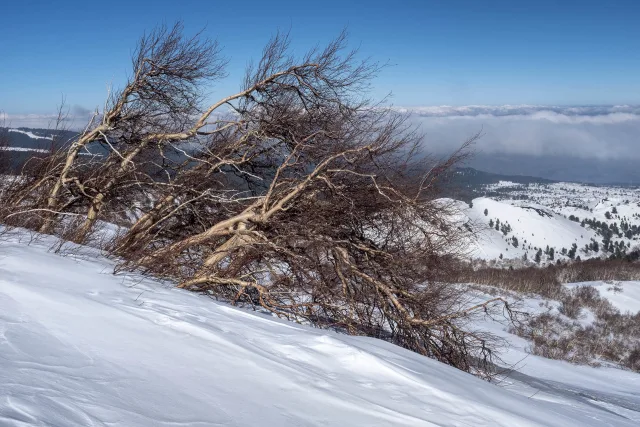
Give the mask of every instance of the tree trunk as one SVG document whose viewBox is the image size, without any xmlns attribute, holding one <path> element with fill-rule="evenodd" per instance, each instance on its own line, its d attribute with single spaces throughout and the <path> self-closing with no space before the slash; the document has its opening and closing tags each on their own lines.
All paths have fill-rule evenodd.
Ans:
<svg viewBox="0 0 640 427">
<path fill-rule="evenodd" d="M 257 216 L 255 212 L 256 206 L 254 204 L 241 213 L 235 216 L 220 222 L 211 227 L 205 231 L 184 239 L 166 247 L 157 250 L 152 254 L 143 258 L 139 262 L 140 265 L 148 265 L 157 259 L 169 256 L 176 256 L 188 248 L 205 243 L 216 237 L 226 236 L 231 235 L 237 232 L 237 226 L 242 223 L 246 223 Z"/>
<path fill-rule="evenodd" d="M 105 130 L 105 125 L 97 127 L 89 133 L 84 135 L 71 146 L 67 154 L 66 160 L 62 170 L 48 197 L 47 204 L 47 209 L 50 211 L 55 211 L 58 205 L 58 196 L 77 158 L 80 151 L 90 142 L 94 140 L 99 133 Z M 39 232 L 49 234 L 53 231 L 54 219 L 52 215 L 48 215 L 41 227 L 40 226 Z"/>
<path fill-rule="evenodd" d="M 153 208 L 138 219 L 123 238 L 116 251 L 119 254 L 123 254 L 128 251 L 136 249 L 145 233 L 154 226 L 161 217 L 162 212 L 175 201 L 175 195 L 167 195 L 156 204 Z"/>
<path fill-rule="evenodd" d="M 145 147 L 149 141 L 144 139 L 137 147 L 126 155 L 122 160 L 118 169 L 114 172 L 112 177 L 96 196 L 95 196 L 89 209 L 88 208 L 87 216 L 77 235 L 77 243 L 81 243 L 84 241 L 96 222 L 103 206 L 106 195 L 118 181 L 121 175 L 125 172 L 128 165 Z"/>
</svg>

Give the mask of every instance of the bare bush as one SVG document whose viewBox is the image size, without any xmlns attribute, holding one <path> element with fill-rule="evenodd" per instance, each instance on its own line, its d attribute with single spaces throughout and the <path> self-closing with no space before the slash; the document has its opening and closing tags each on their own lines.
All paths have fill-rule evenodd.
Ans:
<svg viewBox="0 0 640 427">
<path fill-rule="evenodd" d="M 592 286 L 583 285 L 569 288 L 562 285 L 567 282 L 611 281 L 613 290 L 624 291 L 612 280 L 638 280 L 640 276 L 640 263 L 613 259 L 598 259 L 541 267 L 528 267 L 516 269 L 482 267 L 473 269 L 468 263 L 463 265 L 450 277 L 450 281 L 464 283 L 476 283 L 528 294 L 535 294 L 560 302 L 556 313 L 552 310 L 528 319 L 511 328 L 513 332 L 531 341 L 531 353 L 549 358 L 569 361 L 573 363 L 596 365 L 606 363 L 638 371 L 638 346 L 640 342 L 640 314 L 622 314 Z M 585 318 L 595 318 L 591 324 L 584 324 Z"/>
<path fill-rule="evenodd" d="M 592 259 L 579 262 L 575 262 L 569 263 L 560 267 L 561 273 L 558 277 L 564 283 L 593 281 L 600 280 L 604 281 L 619 280 L 625 281 L 634 280 L 640 280 L 640 263 L 616 259 Z"/>
<path fill-rule="evenodd" d="M 573 319 L 577 319 L 581 312 L 581 305 L 582 307 L 581 301 L 577 298 L 573 297 L 573 295 L 566 295 L 561 301 L 561 305 L 559 308 L 559 312 L 564 315 Z"/>
<path fill-rule="evenodd" d="M 461 283 L 475 283 L 490 286 L 494 286 L 522 293 L 537 294 L 550 298 L 558 298 L 561 294 L 561 283 L 558 278 L 558 273 L 555 267 L 540 268 L 538 267 L 529 267 L 518 269 L 495 268 L 489 267 L 474 268 L 469 263 L 464 263 L 457 269 L 454 276 L 449 278 L 450 281 Z"/>
<path fill-rule="evenodd" d="M 359 334 L 380 337 L 468 371 L 488 372 L 492 355 L 492 336 L 470 330 L 469 318 L 509 306 L 500 298 L 470 303 L 464 288 L 439 279 L 451 276 L 458 265 L 452 261 L 465 251 L 461 229 L 451 222 L 457 213 L 456 204 L 438 200 L 440 183 L 450 169 L 464 159 L 477 134 L 447 159 L 425 157 L 422 137 L 407 124 L 406 117 L 365 98 L 369 83 L 379 70 L 379 64 L 359 60 L 357 51 L 347 51 L 345 33 L 322 49 L 314 49 L 299 58 L 290 53 L 288 36 L 278 35 L 268 43 L 259 62 L 248 68 L 241 91 L 203 106 L 203 86 L 224 75 L 224 61 L 215 42 L 184 37 L 180 26 L 161 28 L 142 38 L 132 59 L 132 75 L 122 90 L 112 92 L 102 112 L 97 112 L 80 135 L 66 147 L 28 165 L 7 200 L 4 220 L 84 243 L 102 220 L 127 226 L 110 249 L 124 260 L 118 269 L 135 269 L 178 281 L 179 286 L 239 304 L 253 305 L 280 317 Z"/>
<path fill-rule="evenodd" d="M 532 341 L 531 352 L 544 357 L 569 361 L 573 363 L 596 365 L 608 363 L 638 371 L 640 368 L 637 350 L 640 343 L 640 314 L 622 314 L 606 299 L 601 297 L 593 286 L 579 286 L 565 291 L 557 314 L 549 312 L 535 316 L 513 328 L 513 332 Z M 581 312 L 588 310 L 595 318 L 591 324 L 585 324 L 572 320 L 579 318 Z"/>
<path fill-rule="evenodd" d="M 635 371 L 640 372 L 640 345 L 637 345 L 629 354 L 624 362 L 624 366 L 630 369 Z"/>
<path fill-rule="evenodd" d="M 565 295 L 561 284 L 566 283 L 597 281 L 621 281 L 640 280 L 640 263 L 617 259 L 592 259 L 552 265 L 544 267 L 532 266 L 521 268 L 474 267 L 471 263 L 461 263 L 458 268 L 454 269 L 455 274 L 446 279 L 458 283 L 474 283 L 498 287 L 523 293 L 536 294 L 549 298 L 560 300 Z"/>
</svg>

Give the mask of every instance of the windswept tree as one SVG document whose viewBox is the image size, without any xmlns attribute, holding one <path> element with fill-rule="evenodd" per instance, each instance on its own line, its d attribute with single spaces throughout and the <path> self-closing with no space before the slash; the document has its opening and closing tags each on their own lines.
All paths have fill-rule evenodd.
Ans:
<svg viewBox="0 0 640 427">
<path fill-rule="evenodd" d="M 203 85 L 223 76 L 224 61 L 220 54 L 217 43 L 201 39 L 198 34 L 192 38 L 185 38 L 182 34 L 182 24 L 177 24 L 172 28 L 162 27 L 141 39 L 132 58 L 132 74 L 124 88 L 110 94 L 102 113 L 96 113 L 81 134 L 64 153 L 64 158 L 48 193 L 47 209 L 55 213 L 60 207 L 79 202 L 88 204 L 85 219 L 75 239 L 82 241 L 98 219 L 108 197 L 127 181 L 141 179 L 141 173 L 135 173 L 137 158 L 149 150 L 163 151 L 167 145 L 173 142 L 193 140 L 201 128 L 205 127 L 212 110 L 202 115 L 194 124 L 192 118 L 202 112 Z M 91 144 L 103 146 L 110 155 L 87 176 L 87 169 L 78 158 L 84 149 L 87 153 Z M 41 227 L 40 232 L 52 232 L 53 221 L 48 218 Z"/>
<path fill-rule="evenodd" d="M 122 219 L 124 230 L 110 247 L 123 260 L 118 269 L 137 269 L 177 281 L 180 287 L 201 292 L 236 303 L 257 306 L 280 317 L 359 334 L 377 336 L 466 370 L 490 368 L 491 337 L 467 328 L 469 318 L 506 305 L 498 298 L 471 305 L 462 287 L 447 285 L 443 279 L 457 263 L 449 262 L 465 252 L 467 231 L 456 222 L 457 205 L 439 198 L 439 184 L 450 169 L 464 159 L 477 135 L 464 142 L 459 150 L 443 160 L 427 156 L 422 137 L 408 123 L 406 117 L 365 97 L 370 83 L 381 66 L 359 58 L 358 52 L 347 50 L 345 33 L 323 48 L 317 48 L 298 58 L 290 52 L 288 36 L 278 35 L 267 44 L 259 61 L 248 68 L 240 91 L 204 106 L 206 86 L 224 74 L 224 63 L 216 44 L 197 37 L 185 39 L 179 26 L 162 28 L 142 38 L 133 58 L 133 73 L 123 90 L 112 92 L 106 105 L 67 148 L 55 154 L 47 173 L 31 183 L 28 194 L 13 208 L 18 212 L 38 212 L 40 232 L 54 232 L 67 218 L 78 227 L 73 239 L 83 243 L 100 220 Z"/>
</svg>

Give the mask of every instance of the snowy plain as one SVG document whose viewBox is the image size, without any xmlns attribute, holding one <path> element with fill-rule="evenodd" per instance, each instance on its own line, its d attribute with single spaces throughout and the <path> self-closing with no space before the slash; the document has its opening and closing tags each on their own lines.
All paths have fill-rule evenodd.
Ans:
<svg viewBox="0 0 640 427">
<path fill-rule="evenodd" d="M 349 336 L 286 322 L 266 315 L 234 307 L 148 279 L 132 276 L 113 276 L 113 264 L 88 247 L 73 255 L 62 256 L 48 251 L 56 243 L 48 237 L 29 244 L 29 236 L 18 233 L 0 241 L 0 426 L 459 426 L 637 426 L 640 422 L 640 375 L 618 369 L 577 366 L 526 354 L 527 341 L 505 332 L 508 326 L 488 320 L 477 326 L 491 330 L 507 339 L 512 346 L 501 354 L 506 366 L 515 367 L 493 385 L 433 360 L 377 339 Z M 535 309 L 536 300 L 528 302 Z"/>
</svg>

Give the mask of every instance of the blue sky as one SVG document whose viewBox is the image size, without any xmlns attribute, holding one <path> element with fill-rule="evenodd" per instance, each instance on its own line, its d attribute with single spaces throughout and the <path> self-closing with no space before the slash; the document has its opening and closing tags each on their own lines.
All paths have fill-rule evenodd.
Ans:
<svg viewBox="0 0 640 427">
<path fill-rule="evenodd" d="M 190 33 L 206 27 L 205 34 L 220 41 L 229 60 L 229 77 L 213 88 L 214 97 L 238 89 L 244 66 L 250 58 L 257 56 L 266 40 L 278 29 L 290 30 L 296 51 L 330 40 L 344 27 L 348 27 L 351 44 L 360 47 L 362 54 L 393 64 L 376 79 L 374 96 L 382 96 L 392 91 L 395 105 L 546 104 L 565 105 L 640 104 L 640 1 L 437 1 L 274 1 L 198 1 L 192 0 L 120 1 L 22 1 L 4 2 L 0 30 L 0 110 L 14 114 L 43 114 L 53 111 L 64 93 L 69 105 L 90 109 L 102 104 L 109 82 L 117 86 L 126 78 L 131 50 L 139 36 L 159 23 L 181 19 Z"/>
</svg>

